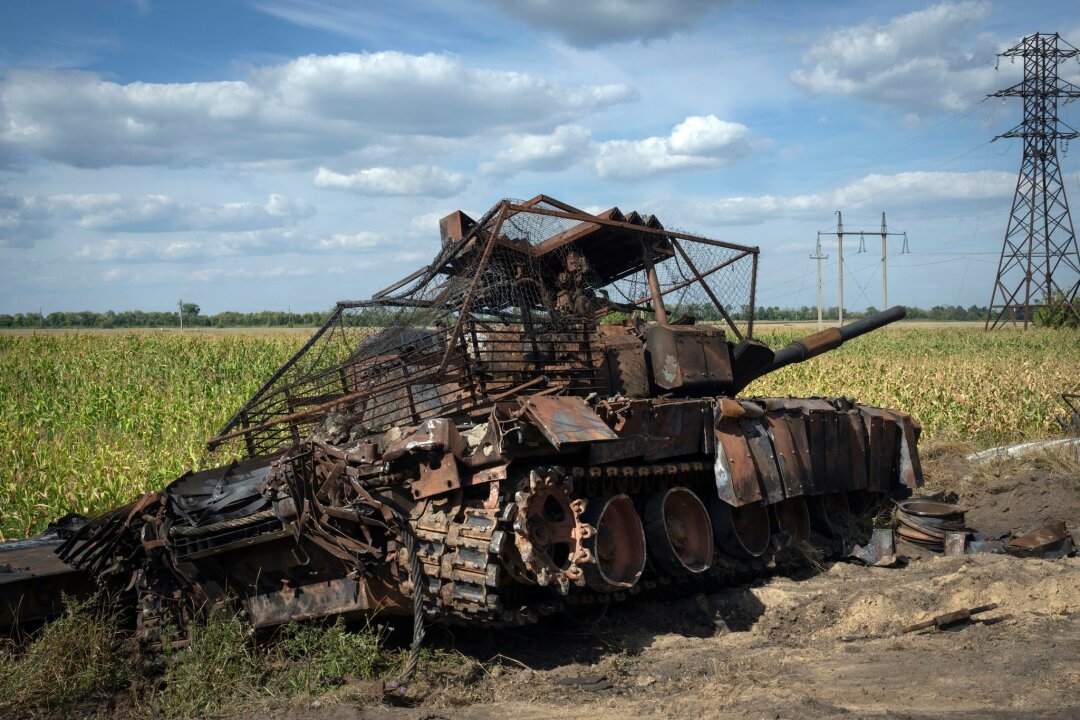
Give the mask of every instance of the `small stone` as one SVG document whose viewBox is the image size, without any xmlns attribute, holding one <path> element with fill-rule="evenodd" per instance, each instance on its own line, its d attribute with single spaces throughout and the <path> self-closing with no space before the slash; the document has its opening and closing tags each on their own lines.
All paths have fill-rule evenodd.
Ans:
<svg viewBox="0 0 1080 720">
<path fill-rule="evenodd" d="M 320 700 L 315 700 L 311 703 L 311 707 L 314 709 L 318 709 L 322 707 L 322 704 Z"/>
</svg>

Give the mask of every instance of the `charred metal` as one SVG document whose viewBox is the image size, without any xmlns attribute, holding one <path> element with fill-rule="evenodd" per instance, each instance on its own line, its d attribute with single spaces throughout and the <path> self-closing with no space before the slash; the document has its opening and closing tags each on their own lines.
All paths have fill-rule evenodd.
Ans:
<svg viewBox="0 0 1080 720">
<path fill-rule="evenodd" d="M 237 460 L 182 477 L 69 533 L 38 542 L 48 556 L 19 559 L 24 550 L 0 546 L 0 562 L 41 566 L 52 584 L 26 585 L 27 572 L 0 572 L 6 624 L 55 613 L 63 581 L 116 587 L 134 606 L 141 640 L 150 647 L 181 639 L 186 626 L 208 608 L 232 608 L 256 629 L 311 618 L 398 613 L 446 623 L 527 624 L 570 604 L 630 596 L 660 584 L 718 577 L 719 568 L 751 563 L 811 536 L 841 536 L 848 511 L 920 486 L 919 425 L 908 415 L 839 398 L 736 398 L 754 379 L 794 362 L 802 362 L 905 315 L 898 307 L 850 325 L 812 335 L 775 352 L 752 338 L 758 249 L 666 229 L 656 217 L 613 209 L 593 215 L 543 195 L 525 202 L 503 200 L 477 221 L 458 211 L 441 221 L 442 249 L 433 262 L 367 300 L 340 303 L 306 345 L 284 364 L 208 443 L 211 451 Z"/>
</svg>

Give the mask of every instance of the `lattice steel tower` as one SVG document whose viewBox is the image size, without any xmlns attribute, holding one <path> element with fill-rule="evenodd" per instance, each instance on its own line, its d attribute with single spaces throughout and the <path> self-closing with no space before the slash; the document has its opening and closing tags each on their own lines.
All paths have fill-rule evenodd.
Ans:
<svg viewBox="0 0 1080 720">
<path fill-rule="evenodd" d="M 1080 50 L 1065 41 L 1057 34 L 1035 33 L 1003 53 L 999 57 L 1023 57 L 1024 80 L 989 97 L 1023 97 L 1024 115 L 1021 124 L 996 138 L 1022 138 L 1024 142 L 1023 158 L 986 322 L 985 330 L 1022 320 L 1025 330 L 1034 317 L 1035 309 L 1044 308 L 1046 321 L 1080 321 L 1080 255 L 1067 201 L 1057 150 L 1059 142 L 1076 138 L 1079 134 L 1058 117 L 1058 99 L 1080 98 L 1080 87 L 1060 78 L 1057 67 L 1064 61 L 1080 54 Z"/>
</svg>

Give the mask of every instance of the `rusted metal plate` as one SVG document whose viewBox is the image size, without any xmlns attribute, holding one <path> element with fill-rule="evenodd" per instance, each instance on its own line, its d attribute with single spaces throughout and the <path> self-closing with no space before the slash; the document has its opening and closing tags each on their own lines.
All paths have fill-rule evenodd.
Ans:
<svg viewBox="0 0 1080 720">
<path fill-rule="evenodd" d="M 806 429 L 812 481 L 815 493 L 822 494 L 830 492 L 825 458 L 827 448 L 824 417 L 822 413 L 808 412 L 803 414 L 803 421 Z"/>
<path fill-rule="evenodd" d="M 703 436 L 708 408 L 705 402 L 694 400 L 659 403 L 653 404 L 648 427 L 651 440 L 645 459 L 650 460 L 694 454 L 702 452 Z"/>
<path fill-rule="evenodd" d="M 864 422 L 860 413 L 856 410 L 844 412 L 840 416 L 840 423 L 842 427 L 846 426 L 849 438 L 851 488 L 857 490 L 863 490 L 868 489 L 869 483 L 867 468 L 867 440 Z M 870 489 L 883 491 L 888 488 L 870 488 Z"/>
<path fill-rule="evenodd" d="M 547 439 L 557 450 L 564 445 L 588 442 L 601 442 L 615 440 L 619 437 L 580 397 L 559 397 L 533 396 L 522 401 L 526 412 Z"/>
<path fill-rule="evenodd" d="M 649 387 L 642 341 L 636 335 L 624 334 L 615 334 L 602 337 L 601 344 L 603 350 L 601 368 L 602 375 L 606 378 L 608 390 L 611 395 L 621 395 L 634 398 L 643 398 L 649 396 Z"/>
<path fill-rule="evenodd" d="M 651 325 L 645 332 L 645 345 L 651 365 L 653 380 L 660 387 L 671 390 L 680 389 L 704 389 L 726 385 L 732 381 L 730 354 L 722 331 L 711 327 L 658 325 Z"/>
<path fill-rule="evenodd" d="M 793 497 L 805 495 L 809 489 L 809 459 L 806 447 L 805 430 L 800 418 L 785 414 L 778 416 L 767 416 L 766 420 L 783 482 L 784 497 Z"/>
<path fill-rule="evenodd" d="M 1026 557 L 1043 557 L 1059 549 L 1068 542 L 1067 552 L 1072 547 L 1071 537 L 1063 520 L 1030 531 L 1005 541 L 1004 548 L 1008 553 Z"/>
<path fill-rule="evenodd" d="M 764 493 L 770 502 L 778 502 L 784 499 L 784 488 L 777 462 L 775 451 L 770 440 L 765 424 L 760 419 L 749 419 L 745 418 L 740 421 L 739 425 L 745 434 Z"/>
<path fill-rule="evenodd" d="M 869 412 L 867 408 L 861 408 L 865 435 L 867 439 L 867 452 L 866 459 L 868 478 L 868 487 L 875 490 L 880 487 L 887 477 L 883 455 L 884 444 L 882 439 L 883 435 L 883 420 L 879 415 Z"/>
<path fill-rule="evenodd" d="M 63 611 L 63 594 L 76 597 L 90 593 L 91 585 L 86 574 L 64 563 L 54 552 L 64 540 L 54 536 L 46 538 L 34 538 L 0 544 L 0 630 L 56 615 Z"/>
<path fill-rule="evenodd" d="M 411 492 L 414 499 L 420 499 L 448 492 L 461 487 L 461 479 L 454 454 L 447 452 L 440 458 L 420 463 L 420 477 L 411 483 Z"/>
<path fill-rule="evenodd" d="M 719 498 L 731 505 L 736 507 L 762 501 L 762 494 L 757 472 L 747 441 L 736 420 L 724 419 L 717 424 L 715 433 L 716 441 L 716 452 L 714 468 L 715 482 Z"/>
<path fill-rule="evenodd" d="M 910 458 L 902 461 L 903 429 L 901 416 L 890 411 L 867 406 L 857 406 L 863 417 L 868 439 L 867 453 L 869 474 L 868 479 L 868 488 L 873 491 L 884 492 L 897 480 L 897 474 L 902 472 L 914 478 L 915 465 Z M 921 478 L 921 467 L 918 474 Z"/>
<path fill-rule="evenodd" d="M 373 608 L 363 579 L 344 577 L 332 580 L 285 588 L 280 591 L 254 595 L 243 600 L 244 607 L 254 627 L 259 628 L 353 612 L 368 610 Z"/>
<path fill-rule="evenodd" d="M 899 481 L 911 489 L 915 489 L 922 486 L 923 482 L 921 463 L 916 448 L 918 436 L 921 429 L 911 416 L 895 411 L 883 411 L 890 414 L 896 421 L 899 427 L 900 440 L 895 462 L 895 471 L 899 477 Z"/>
<path fill-rule="evenodd" d="M 828 411 L 816 411 L 812 414 L 819 416 L 823 428 L 825 481 L 828 492 L 841 492 L 848 490 L 845 474 L 845 470 L 847 463 L 847 456 L 842 455 L 836 413 L 833 408 Z"/>
</svg>

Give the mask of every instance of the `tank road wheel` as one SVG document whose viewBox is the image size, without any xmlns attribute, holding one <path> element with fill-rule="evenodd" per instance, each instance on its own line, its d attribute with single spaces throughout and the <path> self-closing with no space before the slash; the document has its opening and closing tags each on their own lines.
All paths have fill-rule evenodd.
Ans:
<svg viewBox="0 0 1080 720">
<path fill-rule="evenodd" d="M 644 571 L 646 560 L 645 537 L 641 519 L 628 495 L 619 495 L 589 499 L 584 517 L 597 532 L 584 544 L 591 551 L 596 561 L 584 566 L 586 584 L 592 589 L 599 592 L 613 592 L 631 587 L 638 581 Z"/>
<path fill-rule="evenodd" d="M 774 536 L 782 541 L 785 546 L 797 541 L 807 542 L 810 532 L 810 517 L 805 499 L 801 497 L 792 497 L 770 505 L 771 515 L 775 525 Z"/>
<path fill-rule="evenodd" d="M 715 552 L 712 525 L 705 507 L 695 494 L 685 487 L 677 486 L 650 496 L 645 506 L 645 530 L 649 558 L 657 568 L 671 575 L 691 575 L 703 572 L 713 565 Z"/>
<path fill-rule="evenodd" d="M 731 556 L 738 558 L 754 558 L 762 556 L 768 549 L 771 535 L 769 515 L 766 506 L 753 504 L 733 507 L 716 496 L 710 500 L 709 513 L 713 527 L 715 541 L 719 548 Z"/>
<path fill-rule="evenodd" d="M 581 518 L 586 504 L 584 500 L 570 498 L 570 486 L 556 468 L 541 472 L 531 470 L 527 487 L 516 493 L 517 514 L 513 526 L 515 539 L 514 543 L 528 579 L 542 586 L 556 584 L 563 595 L 567 593 L 571 582 L 578 585 L 584 585 L 583 565 L 593 562 L 592 553 L 583 546 L 583 542 L 592 536 L 595 530 Z"/>
</svg>

